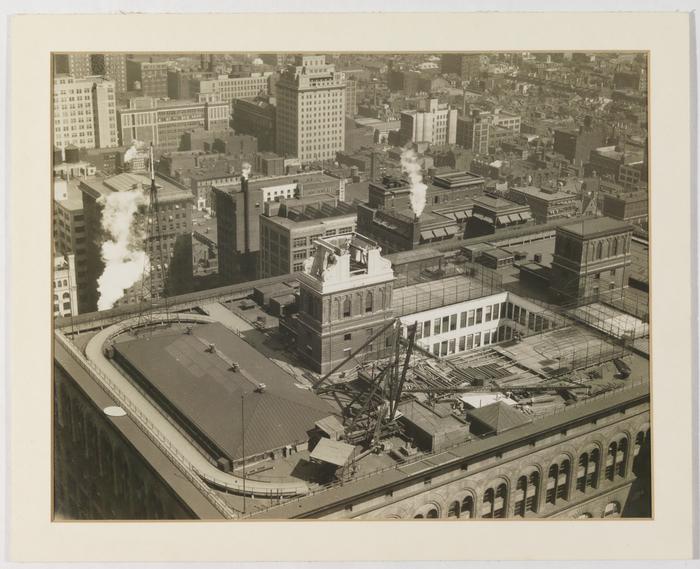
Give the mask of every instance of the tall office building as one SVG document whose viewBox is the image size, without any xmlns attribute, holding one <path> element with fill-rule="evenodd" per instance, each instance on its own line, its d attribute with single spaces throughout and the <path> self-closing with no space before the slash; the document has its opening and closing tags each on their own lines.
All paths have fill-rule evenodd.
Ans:
<svg viewBox="0 0 700 569">
<path fill-rule="evenodd" d="M 54 54 L 54 72 L 57 74 L 64 74 L 69 75 L 75 78 L 83 78 L 93 74 L 91 66 L 91 57 L 89 53 L 70 53 L 66 54 Z"/>
<path fill-rule="evenodd" d="M 437 145 L 456 144 L 458 110 L 449 108 L 448 104 L 440 104 L 437 99 L 430 99 L 428 111 L 406 111 L 401 113 L 400 137 L 403 144 L 410 142 L 426 142 Z"/>
<path fill-rule="evenodd" d="M 130 90 L 140 91 L 143 96 L 162 98 L 168 98 L 168 69 L 169 67 L 167 62 L 148 62 L 144 61 L 126 60 L 126 67 L 127 89 Z"/>
<path fill-rule="evenodd" d="M 93 75 L 99 75 L 103 76 L 107 79 L 114 81 L 116 94 L 118 95 L 127 91 L 126 55 L 122 53 L 102 53 L 90 55 L 91 70 Z"/>
<path fill-rule="evenodd" d="M 54 80 L 53 106 L 54 116 L 54 147 L 62 149 L 71 144 L 81 148 L 106 148 L 118 146 L 118 136 L 116 116 L 115 83 L 100 77 L 87 77 L 82 80 L 60 74 Z"/>
<path fill-rule="evenodd" d="M 334 159 L 337 151 L 344 149 L 346 99 L 346 83 L 344 73 L 335 71 L 334 65 L 326 65 L 325 56 L 298 56 L 294 65 L 287 68 L 282 74 L 277 84 L 277 152 L 298 157 L 303 162 L 317 160 Z"/>
<path fill-rule="evenodd" d="M 455 74 L 459 76 L 464 80 L 469 80 L 478 77 L 480 70 L 480 54 L 474 54 L 448 53 L 441 56 L 441 72 L 445 74 Z"/>
</svg>

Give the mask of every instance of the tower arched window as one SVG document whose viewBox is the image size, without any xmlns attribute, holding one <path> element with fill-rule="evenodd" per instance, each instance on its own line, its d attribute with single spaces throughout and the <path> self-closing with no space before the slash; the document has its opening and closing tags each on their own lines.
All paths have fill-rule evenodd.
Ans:
<svg viewBox="0 0 700 569">
<path fill-rule="evenodd" d="M 351 316 L 352 304 L 350 297 L 346 297 L 343 303 L 343 317 L 349 317 Z"/>
<path fill-rule="evenodd" d="M 602 241 L 597 243 L 596 250 L 595 259 L 597 260 L 602 258 L 603 250 L 603 246 Z"/>
<path fill-rule="evenodd" d="M 370 291 L 368 291 L 365 297 L 365 312 L 368 313 L 372 312 L 374 308 L 373 305 L 373 293 Z"/>
<path fill-rule="evenodd" d="M 470 518 L 474 517 L 474 498 L 470 495 L 468 495 L 462 500 L 460 517 L 465 518 Z"/>
</svg>

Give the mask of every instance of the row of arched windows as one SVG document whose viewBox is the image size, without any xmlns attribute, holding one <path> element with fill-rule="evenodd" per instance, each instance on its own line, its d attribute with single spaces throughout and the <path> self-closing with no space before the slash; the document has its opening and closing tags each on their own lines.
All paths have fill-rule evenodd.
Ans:
<svg viewBox="0 0 700 569">
<path fill-rule="evenodd" d="M 629 251 L 630 245 L 630 240 L 629 236 L 619 236 L 598 241 L 593 252 L 593 256 L 594 260 L 616 256 Z M 589 249 L 589 259 L 591 254 Z"/>
<path fill-rule="evenodd" d="M 545 492 L 544 505 L 555 506 L 562 501 L 568 501 L 573 491 L 584 493 L 599 486 L 602 473 L 608 482 L 628 477 L 629 441 L 626 435 L 620 434 L 610 442 L 605 450 L 603 463 L 601 463 L 601 449 L 596 445 L 592 445 L 584 450 L 574 463 L 577 469 L 573 470 L 572 461 L 568 456 L 561 457 L 548 467 L 543 487 L 539 468 L 533 467 L 528 469 L 517 478 L 513 495 L 514 505 L 513 512 L 515 516 L 524 517 L 531 513 L 537 513 L 540 507 L 541 492 Z M 461 500 L 455 500 L 450 503 L 447 510 L 447 518 L 503 518 L 507 517 L 510 495 L 508 481 L 500 479 L 493 483 L 485 490 L 480 498 L 479 509 L 475 511 L 474 496 L 470 493 Z M 636 471 L 641 449 L 649 442 L 650 430 L 646 429 L 637 433 L 634 441 L 632 470 Z M 417 514 L 414 518 L 439 517 L 438 508 L 432 508 L 429 512 Z M 615 507 L 611 507 L 610 516 L 620 512 L 619 504 Z"/>
</svg>

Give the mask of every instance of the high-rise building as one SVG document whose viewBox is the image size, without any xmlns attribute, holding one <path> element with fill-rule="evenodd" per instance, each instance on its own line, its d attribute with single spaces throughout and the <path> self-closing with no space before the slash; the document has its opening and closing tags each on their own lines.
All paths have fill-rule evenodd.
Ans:
<svg viewBox="0 0 700 569">
<path fill-rule="evenodd" d="M 334 159 L 337 151 L 344 149 L 346 100 L 346 83 L 344 73 L 335 71 L 334 65 L 326 65 L 325 56 L 298 56 L 294 65 L 287 68 L 282 74 L 277 84 L 277 153 L 298 157 L 303 162 L 318 160 Z"/>
<path fill-rule="evenodd" d="M 126 68 L 127 90 L 139 91 L 143 96 L 161 98 L 168 98 L 168 71 L 169 67 L 167 62 L 154 62 L 146 61 L 126 60 Z"/>
<path fill-rule="evenodd" d="M 300 305 L 297 323 L 297 350 L 300 357 L 317 373 L 326 374 L 366 343 L 393 319 L 392 298 L 394 275 L 391 262 L 382 256 L 380 247 L 373 241 L 358 234 L 350 234 L 318 239 L 314 242 L 315 254 L 305 262 L 303 272 L 299 273 L 300 291 Z M 378 356 L 389 351 L 383 338 L 378 338 L 366 347 L 369 353 Z"/>
<path fill-rule="evenodd" d="M 435 145 L 456 144 L 457 121 L 458 111 L 445 104 L 440 104 L 437 99 L 430 99 L 428 111 L 405 111 L 401 113 L 400 138 L 403 144 L 410 142 L 427 142 Z"/>
<path fill-rule="evenodd" d="M 556 240 L 550 280 L 550 288 L 565 301 L 577 301 L 581 299 L 592 298 L 621 291 L 625 285 L 626 277 L 625 273 L 631 263 L 630 251 L 633 227 L 624 222 L 605 217 L 586 219 L 556 228 Z"/>
<path fill-rule="evenodd" d="M 117 96 L 126 92 L 127 86 L 126 55 L 123 53 L 101 53 L 97 54 L 90 54 L 92 75 L 99 75 L 103 76 L 107 79 L 114 81 Z"/>
<path fill-rule="evenodd" d="M 155 235 L 150 235 L 144 245 L 151 267 L 151 278 L 155 280 L 153 287 L 158 296 L 190 292 L 192 277 L 192 250 L 191 235 L 192 231 L 191 208 L 193 197 L 190 192 L 160 178 L 155 178 L 158 194 L 161 235 L 157 239 Z M 150 188 L 150 180 L 145 174 L 123 173 L 108 178 L 94 177 L 81 180 L 79 186 L 83 199 L 87 248 L 86 255 L 86 267 L 87 271 L 84 289 L 84 309 L 81 305 L 81 312 L 92 312 L 97 310 L 99 297 L 98 280 L 106 268 L 102 253 L 102 245 L 106 238 L 102 222 L 105 203 L 112 193 L 138 190 L 147 195 Z M 141 301 L 141 279 L 132 290 L 126 289 L 123 301 L 127 303 Z"/>
<path fill-rule="evenodd" d="M 54 54 L 54 72 L 57 74 L 64 74 L 69 75 L 75 78 L 82 78 L 93 75 L 91 63 L 91 57 L 89 53 L 82 52 L 80 53 Z"/>
<path fill-rule="evenodd" d="M 478 77 L 480 72 L 480 54 L 474 54 L 448 53 L 441 56 L 441 72 L 444 74 L 455 74 L 459 76 L 464 80 L 469 80 Z"/>
<path fill-rule="evenodd" d="M 346 79 L 346 106 L 345 113 L 347 116 L 354 117 L 357 113 L 357 81 L 353 79 Z"/>
<path fill-rule="evenodd" d="M 119 126 L 122 145 L 128 146 L 135 140 L 147 144 L 152 142 L 159 153 L 180 150 L 182 138 L 188 131 L 199 128 L 214 132 L 228 130 L 229 104 L 218 102 L 159 101 L 148 97 L 130 99 L 130 108 L 119 111 Z"/>
<path fill-rule="evenodd" d="M 116 112 L 115 83 L 100 77 L 87 77 L 82 80 L 60 74 L 54 80 L 53 104 L 54 124 L 54 148 L 62 149 L 71 144 L 79 148 L 105 148 L 118 146 L 118 136 Z"/>
</svg>

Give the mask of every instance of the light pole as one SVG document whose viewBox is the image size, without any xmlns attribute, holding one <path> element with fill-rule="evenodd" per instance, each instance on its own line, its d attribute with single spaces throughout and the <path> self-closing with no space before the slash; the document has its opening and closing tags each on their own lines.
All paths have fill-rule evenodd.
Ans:
<svg viewBox="0 0 700 569">
<path fill-rule="evenodd" d="M 243 512 L 245 515 L 246 509 L 246 488 L 245 484 L 246 480 L 245 465 L 245 434 L 244 411 L 244 393 L 241 396 L 241 417 L 242 439 L 242 455 L 243 495 Z"/>
</svg>

